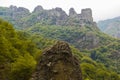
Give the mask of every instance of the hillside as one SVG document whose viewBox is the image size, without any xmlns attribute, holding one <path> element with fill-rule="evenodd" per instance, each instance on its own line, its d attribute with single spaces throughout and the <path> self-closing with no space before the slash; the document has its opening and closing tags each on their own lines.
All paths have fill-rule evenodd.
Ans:
<svg viewBox="0 0 120 80">
<path fill-rule="evenodd" d="M 40 34 L 45 37 L 48 38 L 52 38 L 66 41 L 73 44 L 74 45 L 81 50 L 84 49 L 90 49 L 101 46 L 102 44 L 106 45 L 111 42 L 115 40 L 116 41 L 118 41 L 100 32 L 96 24 L 93 20 L 92 15 L 92 10 L 88 8 L 86 9 L 82 9 L 80 14 L 76 13 L 74 9 L 75 8 L 70 8 L 68 16 L 62 9 L 57 7 L 57 8 L 46 10 L 45 8 L 44 10 L 42 6 L 37 6 L 31 14 L 28 9 L 23 8 L 21 7 L 11 6 L 8 8 L 1 8 L 0 12 L 2 13 L 0 16 L 9 21 L 14 25 L 16 29 L 21 30 L 21 29 L 24 30 L 28 31 L 31 33 Z M 10 15 L 11 14 L 13 15 Z"/>
<path fill-rule="evenodd" d="M 113 55 L 119 56 L 120 54 L 119 55 L 120 50 L 119 45 L 120 47 L 120 41 L 109 36 L 103 33 L 98 30 L 96 30 L 91 26 L 87 27 L 89 26 L 82 27 L 68 26 L 46 26 L 40 25 L 39 26 L 40 27 L 35 27 L 39 25 L 36 25 L 32 28 L 31 28 L 26 32 L 29 32 L 33 34 L 41 35 L 47 38 L 52 39 L 61 40 L 66 41 L 73 45 L 81 51 L 88 54 L 92 58 L 97 61 L 100 62 L 104 63 L 106 66 L 107 67 L 110 69 L 116 70 L 116 71 L 119 72 L 119 71 L 117 71 L 118 69 L 120 67 L 116 68 L 115 69 L 116 60 L 120 59 L 118 57 L 118 59 L 112 56 Z M 118 62 L 117 63 L 118 66 L 120 63 Z"/>
<path fill-rule="evenodd" d="M 110 35 L 115 37 L 120 38 L 120 17 L 115 17 L 117 18 L 109 19 L 101 21 L 98 22 L 98 26 L 101 30 L 102 31 Z"/>
<path fill-rule="evenodd" d="M 120 44 L 120 40 L 114 38 L 109 36 L 108 35 L 103 33 L 98 29 L 96 24 L 93 20 L 92 15 L 92 10 L 88 8 L 86 9 L 81 10 L 81 14 L 77 14 L 73 8 L 71 8 L 68 16 L 61 8 L 57 8 L 48 10 L 43 9 L 41 6 L 37 6 L 31 14 L 28 9 L 22 8 L 20 7 L 18 8 L 14 6 L 10 6 L 12 7 L 6 8 L 1 7 L 0 10 L 0 17 L 4 18 L 6 20 L 11 22 L 15 27 L 14 28 L 18 31 L 16 31 L 12 28 L 12 24 L 11 26 L 12 32 L 13 33 L 13 31 L 16 36 L 11 35 L 9 38 L 11 31 L 8 31 L 7 27 L 9 23 L 2 20 L 1 21 L 1 27 L 0 28 L 2 32 L 6 34 L 1 36 L 3 36 L 1 41 L 7 41 L 2 43 L 4 44 L 2 45 L 7 45 L 6 47 L 9 45 L 5 44 L 8 42 L 10 43 L 9 47 L 7 49 L 11 47 L 15 48 L 16 51 L 16 48 L 19 56 L 20 54 L 20 57 L 15 57 L 15 61 L 11 61 L 8 65 L 13 65 L 12 69 L 16 71 L 12 73 L 10 71 L 6 71 L 12 76 L 8 77 L 9 78 L 14 78 L 11 80 L 28 80 L 28 79 L 34 70 L 39 59 L 43 50 L 48 47 L 49 48 L 50 47 L 58 41 L 60 40 L 68 42 L 71 46 L 70 45 L 73 55 L 74 55 L 79 59 L 81 63 L 80 63 L 82 71 L 82 74 L 83 80 L 92 80 L 90 79 L 97 80 L 103 80 L 103 78 L 107 80 L 119 80 L 119 76 L 120 70 L 119 66 L 120 62 L 119 60 Z M 29 65 L 28 66 L 29 62 L 26 62 L 29 57 L 29 54 L 32 59 L 33 64 Z M 1 79 L 4 80 L 6 77 L 4 72 L 7 72 L 3 70 L 2 75 L 3 75 Z M 4 51 L 1 55 L 5 53 L 6 53 L 5 47 L 0 49 Z M 24 73 L 27 72 L 27 71 L 24 71 L 24 67 L 26 67 L 25 70 L 27 69 L 29 73 Z M 8 50 L 8 53 L 11 54 L 11 50 Z M 11 58 L 14 59 L 14 53 Z M 5 36 L 5 40 L 3 40 L 4 38 Z M 5 57 L 1 58 L 4 59 Z"/>
<path fill-rule="evenodd" d="M 40 52 L 40 50 L 36 48 L 38 47 L 30 40 L 26 38 L 28 37 L 25 37 L 25 34 L 20 32 L 16 32 L 13 28 L 13 26 L 9 23 L 0 19 L 0 80 L 5 80 L 7 79 L 12 80 L 16 80 L 17 78 L 21 78 L 23 80 L 23 78 L 28 79 L 28 76 L 30 76 L 32 71 L 35 67 L 36 64 L 35 57 L 33 57 L 34 54 L 34 56 Z"/>
<path fill-rule="evenodd" d="M 97 29 L 96 29 L 92 26 L 77 27 L 75 26 L 56 26 L 46 25 L 36 24 L 38 25 L 34 25 L 34 27 L 28 29 L 27 31 L 33 34 L 39 34 L 43 36 L 48 38 L 52 38 L 61 40 L 66 41 L 74 45 L 79 49 L 81 50 L 86 49 L 91 49 L 101 46 L 106 45 L 113 41 L 117 41 L 117 39 L 112 38 L 105 34 L 101 32 Z"/>
<path fill-rule="evenodd" d="M 0 80 L 7 80 L 5 79 L 12 80 L 29 80 L 31 77 L 31 75 L 35 69 L 36 65 L 36 64 L 41 58 L 41 51 L 46 48 L 47 46 L 49 50 L 49 47 L 50 45 L 55 44 L 56 41 L 54 40 L 46 39 L 41 36 L 37 35 L 31 35 L 31 36 L 27 33 L 19 31 L 16 32 L 13 28 L 11 24 L 5 21 L 1 20 L 0 21 L 0 33 L 1 31 L 0 38 L 1 42 L 0 49 Z M 108 70 L 102 63 L 98 63 L 94 61 L 89 57 L 83 53 L 81 52 L 77 49 L 72 46 L 71 45 L 71 50 L 74 56 L 76 56 L 80 61 L 82 72 L 82 74 L 83 80 L 88 79 L 100 79 L 104 77 L 106 79 L 112 79 L 119 80 L 119 78 L 118 74 L 112 71 L 113 70 Z M 97 75 L 95 76 L 94 77 L 94 72 Z M 106 75 L 110 75 L 108 76 L 106 78 Z M 97 72 L 100 71 L 100 73 Z M 53 49 L 56 50 L 58 49 Z M 70 60 L 72 59 L 67 59 Z M 58 67 L 59 69 L 59 66 Z"/>
</svg>

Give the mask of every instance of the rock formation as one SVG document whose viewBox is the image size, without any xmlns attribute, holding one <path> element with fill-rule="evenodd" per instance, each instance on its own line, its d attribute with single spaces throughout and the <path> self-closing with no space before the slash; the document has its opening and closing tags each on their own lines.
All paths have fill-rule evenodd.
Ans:
<svg viewBox="0 0 120 80">
<path fill-rule="evenodd" d="M 85 8 L 87 9 L 82 9 L 81 12 L 81 19 L 82 19 L 89 22 L 93 22 L 92 14 L 92 10 L 89 8 Z"/>
<path fill-rule="evenodd" d="M 66 12 L 61 9 L 63 8 L 58 8 L 58 7 L 54 9 L 51 9 L 48 13 L 51 20 L 53 20 L 52 23 L 54 20 L 54 25 L 64 25 L 65 21 L 66 19 L 67 21 L 67 17 L 68 17 L 66 13 L 64 13 Z"/>
<path fill-rule="evenodd" d="M 28 9 L 22 7 L 18 7 L 11 5 L 8 10 L 10 11 L 8 12 L 10 17 L 14 20 L 20 20 L 22 18 L 27 17 L 30 13 Z"/>
<path fill-rule="evenodd" d="M 3 9 L 6 11 L 0 10 L 0 16 L 4 16 L 2 17 L 5 18 L 11 21 L 16 21 L 12 23 L 15 25 L 20 25 L 16 27 L 23 27 L 27 28 L 29 26 L 33 26 L 33 25 L 38 23 L 48 25 L 53 25 L 68 26 L 86 26 L 84 25 L 92 26 L 96 25 L 94 21 L 93 23 L 92 12 L 92 10 L 90 8 L 82 9 L 80 14 L 76 13 L 77 12 L 73 9 L 75 8 L 70 8 L 69 13 L 69 15 L 67 15 L 65 11 L 58 7 L 57 8 L 49 9 L 50 10 L 43 9 L 43 7 L 39 5 L 39 6 L 36 7 L 32 13 L 30 13 L 28 9 L 21 7 L 11 6 L 8 8 Z"/>
<path fill-rule="evenodd" d="M 43 53 L 41 57 L 39 62 L 38 63 L 35 73 L 33 74 L 31 79 L 29 80 L 82 80 L 80 66 L 79 62 L 76 58 L 76 57 L 73 56 L 70 48 L 68 44 L 64 42 L 57 42 L 57 44 L 56 44 L 52 47 L 46 50 Z"/>
<path fill-rule="evenodd" d="M 74 18 L 77 14 L 74 9 L 75 8 L 70 8 L 69 11 L 69 16 L 72 17 L 73 16 Z"/>
<path fill-rule="evenodd" d="M 69 16 L 67 20 L 66 25 L 75 26 L 82 26 L 89 25 L 90 27 L 90 25 L 94 26 L 94 24 L 92 16 L 92 10 L 89 8 L 83 9 L 81 10 L 81 14 L 77 14 L 74 9 L 75 8 L 70 8 L 69 12 Z"/>
<path fill-rule="evenodd" d="M 34 16 L 32 17 L 34 21 L 32 21 L 37 23 L 39 22 L 43 22 L 43 24 L 59 25 L 73 25 L 71 26 L 81 25 L 83 26 L 88 24 L 89 25 L 94 25 L 93 19 L 92 16 L 92 10 L 89 8 L 83 9 L 81 10 L 81 14 L 77 14 L 75 10 L 73 9 L 75 8 L 70 8 L 69 13 L 69 15 L 66 14 L 64 10 L 63 12 L 62 8 L 59 8 L 59 7 L 48 10 L 43 9 L 43 7 L 39 5 L 40 6 L 35 7 L 34 11 L 32 12 L 30 16 L 35 13 L 37 13 L 36 15 L 32 15 Z M 13 14 L 12 12 L 12 17 L 16 19 L 16 18 L 19 19 L 18 17 L 22 18 L 23 17 L 28 16 L 29 12 L 30 11 L 26 9 L 21 7 L 17 8 L 16 6 L 10 6 L 9 10 L 14 12 Z"/>
<path fill-rule="evenodd" d="M 42 6 L 38 5 L 40 6 L 35 7 L 35 8 L 33 12 L 33 13 L 43 11 L 44 10 Z"/>
</svg>

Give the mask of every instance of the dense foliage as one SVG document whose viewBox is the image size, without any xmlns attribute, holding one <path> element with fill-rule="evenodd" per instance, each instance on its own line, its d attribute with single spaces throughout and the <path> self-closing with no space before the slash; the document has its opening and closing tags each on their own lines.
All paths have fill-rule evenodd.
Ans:
<svg viewBox="0 0 120 80">
<path fill-rule="evenodd" d="M 90 56 L 91 58 L 97 62 L 97 63 L 102 63 L 102 65 L 103 66 L 105 66 L 111 72 L 105 73 L 108 70 L 102 68 L 104 77 L 105 77 L 104 73 L 106 74 L 110 73 L 109 74 L 109 77 L 105 79 L 111 79 L 109 78 L 112 73 L 111 70 L 119 73 L 119 59 L 120 45 L 119 40 L 111 37 L 101 32 L 97 29 L 91 26 L 78 27 L 74 26 L 52 26 L 48 25 L 36 24 L 35 26 L 28 29 L 27 31 L 31 33 L 38 34 L 50 39 L 55 39 L 62 40 L 66 41 L 70 43 L 80 50 L 82 53 L 83 54 Z M 94 74 L 96 74 L 98 73 L 99 69 L 97 66 L 92 65 L 92 67 L 96 67 L 93 69 L 95 70 Z M 100 75 L 103 73 L 100 68 L 101 74 L 97 74 Z M 81 65 L 85 67 L 85 65 L 86 64 Z M 95 79 L 96 78 L 98 80 L 96 77 L 98 77 L 97 76 L 93 78 Z M 92 79 L 90 76 L 88 79 Z M 86 66 L 89 65 L 87 63 Z M 99 79 L 101 80 L 104 78 Z M 100 65 L 98 64 L 99 67 L 101 64 Z M 114 74 L 118 75 L 116 73 Z M 86 70 L 85 73 L 86 75 Z M 78 54 L 77 56 L 79 56 Z M 90 62 L 90 66 L 91 64 Z M 88 68 L 87 66 L 86 68 Z M 84 69 L 83 70 L 84 72 Z"/>
<path fill-rule="evenodd" d="M 36 64 L 35 57 L 32 56 L 38 53 L 40 53 L 40 49 L 39 51 L 36 46 L 32 41 L 27 39 L 27 38 L 21 36 L 19 32 L 17 34 L 16 32 L 13 28 L 11 24 L 7 22 L 0 19 L 0 79 L 3 80 L 9 79 L 10 80 L 27 80 L 31 74 L 33 70 L 34 69 Z"/>
<path fill-rule="evenodd" d="M 92 59 L 98 61 L 96 62 L 101 62 L 105 64 L 108 68 L 110 68 L 119 73 L 120 73 L 120 66 L 119 68 L 120 64 L 120 52 L 119 54 L 120 50 L 120 45 L 118 41 L 118 43 L 116 42 L 114 43 L 110 43 L 109 45 L 100 47 L 95 49 L 91 51 L 91 57 Z"/>
<path fill-rule="evenodd" d="M 105 34 L 99 31 L 96 27 L 92 26 L 82 26 L 84 27 L 76 26 L 63 26 L 47 25 L 43 25 L 38 23 L 38 24 L 35 25 L 28 29 L 27 30 L 28 32 L 41 35 L 47 38 L 51 38 L 52 40 L 52 38 L 60 40 L 66 41 L 70 43 L 76 47 L 81 50 L 87 49 L 91 49 L 101 46 L 106 45 L 113 41 L 117 41 L 116 39 L 112 38 Z"/>
<path fill-rule="evenodd" d="M 68 27 L 60 27 L 62 28 L 54 26 L 46 27 L 42 27 L 38 29 L 30 29 L 31 34 L 30 32 L 30 34 L 26 32 L 18 31 L 16 32 L 13 28 L 11 24 L 5 21 L 1 20 L 0 21 L 0 80 L 4 80 L 8 79 L 9 80 L 28 80 L 33 72 L 36 66 L 36 64 L 38 60 L 42 50 L 50 46 L 56 42 L 57 41 L 52 39 L 52 38 L 57 39 L 64 40 L 72 43 L 72 38 L 73 36 L 84 35 L 82 32 L 77 32 L 78 28 L 75 31 L 72 27 L 66 28 Z M 103 60 L 104 53 L 107 53 L 109 52 L 108 48 L 110 48 L 110 50 L 113 51 L 112 49 L 116 50 L 116 51 L 120 49 L 118 44 L 114 45 L 114 43 L 105 48 L 101 47 L 92 51 L 91 52 L 91 59 L 88 54 L 90 52 L 88 51 L 80 52 L 79 50 L 72 46 L 71 45 L 72 52 L 73 52 L 75 56 L 79 58 L 81 62 L 81 66 L 83 78 L 83 80 L 118 80 L 120 79 L 117 73 L 113 72 L 111 68 L 111 70 L 109 70 L 105 67 L 103 63 L 107 64 L 108 63 L 104 61 L 102 62 L 101 58 L 96 57 L 97 53 L 93 56 L 93 52 L 96 50 L 103 54 L 97 56 L 103 57 L 102 58 Z M 31 32 L 31 31 L 35 30 L 39 30 L 39 32 L 34 34 L 33 33 L 38 31 Z M 90 30 L 88 29 L 83 29 L 83 33 L 85 31 Z M 50 31 L 54 32 L 52 33 L 48 32 Z M 46 36 L 46 38 L 45 38 L 41 36 Z M 61 36 L 58 35 L 61 33 Z M 111 56 L 112 54 L 113 53 L 111 51 Z M 66 33 L 71 33 L 69 34 Z M 97 60 L 95 61 L 92 60 Z M 82 31 L 81 29 L 80 31 Z M 71 41 L 69 41 L 70 39 Z M 109 41 L 111 41 L 110 39 Z M 106 55 L 108 54 L 104 54 Z M 117 62 L 119 62 L 118 60 Z M 102 63 L 100 63 L 101 61 Z M 96 62 L 97 61 L 99 62 Z"/>
</svg>

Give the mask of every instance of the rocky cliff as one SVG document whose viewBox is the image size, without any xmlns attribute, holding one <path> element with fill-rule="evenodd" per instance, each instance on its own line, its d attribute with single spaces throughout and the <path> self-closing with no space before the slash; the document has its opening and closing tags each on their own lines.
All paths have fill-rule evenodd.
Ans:
<svg viewBox="0 0 120 80">
<path fill-rule="evenodd" d="M 76 57 L 73 56 L 70 48 L 68 44 L 64 42 L 57 42 L 54 46 L 44 51 L 41 57 L 39 62 L 38 63 L 36 70 L 32 76 L 33 77 L 29 80 L 82 80 L 80 66 L 79 62 L 76 58 Z"/>
<path fill-rule="evenodd" d="M 15 6 L 13 6 L 11 5 L 8 10 L 10 11 L 10 16 L 13 18 L 11 19 L 18 20 L 21 18 L 28 16 L 30 13 L 28 9 L 22 7 L 18 7 L 18 8 Z"/>
<path fill-rule="evenodd" d="M 20 20 L 20 19 L 25 17 L 29 15 L 30 13 L 28 9 L 22 7 L 18 7 L 11 5 L 9 8 L 5 7 L 0 7 L 0 17 L 2 17 L 7 20 L 12 20 L 13 21 Z"/>
<path fill-rule="evenodd" d="M 44 10 L 42 6 L 38 5 L 39 6 L 35 7 L 33 13 L 43 11 Z"/>
<path fill-rule="evenodd" d="M 59 7 L 53 9 L 47 10 L 43 9 L 41 6 L 37 6 L 34 10 L 33 13 L 35 14 L 37 11 L 37 15 L 33 17 L 37 20 L 35 21 L 41 21 L 42 22 L 46 21 L 46 22 L 47 24 L 58 25 L 67 25 L 74 26 L 78 25 L 76 26 L 93 25 L 94 24 L 92 16 L 92 10 L 89 8 L 83 9 L 81 10 L 81 14 L 77 14 L 75 10 L 73 9 L 75 8 L 70 8 L 69 13 L 69 15 L 66 14 L 65 11 L 64 12 L 61 8 L 57 8 Z M 49 20 L 49 23 L 47 23 L 48 22 Z"/>
<path fill-rule="evenodd" d="M 96 24 L 93 20 L 92 15 L 92 10 L 89 8 L 83 9 L 81 10 L 81 14 L 75 13 L 77 12 L 73 9 L 75 8 L 70 8 L 68 16 L 64 10 L 61 10 L 63 9 L 58 7 L 51 9 L 47 10 L 43 8 L 43 7 L 39 5 L 40 6 L 35 7 L 35 8 L 31 14 L 28 9 L 21 7 L 11 6 L 8 8 L 0 7 L 0 17 L 4 18 L 4 19 L 8 20 L 16 26 L 17 24 L 17 27 L 21 28 L 22 27 L 23 29 L 29 26 L 33 26 L 33 25 L 38 23 L 42 24 L 53 25 L 68 26 L 82 26 L 89 25 L 96 26 Z"/>
<path fill-rule="evenodd" d="M 92 10 L 89 8 L 83 9 L 81 10 L 81 14 L 77 14 L 75 10 L 73 9 L 75 8 L 70 8 L 69 13 L 69 14 L 66 24 L 72 26 L 83 26 L 87 25 L 92 26 L 90 25 L 95 26 L 96 24 L 93 20 L 92 14 Z"/>
<path fill-rule="evenodd" d="M 83 9 L 81 10 L 81 14 L 77 14 L 74 9 L 75 8 L 70 8 L 69 13 L 69 17 L 76 18 L 80 21 L 83 22 L 90 22 L 88 23 L 92 22 L 91 23 L 93 22 L 92 14 L 92 10 L 89 8 Z"/>
</svg>

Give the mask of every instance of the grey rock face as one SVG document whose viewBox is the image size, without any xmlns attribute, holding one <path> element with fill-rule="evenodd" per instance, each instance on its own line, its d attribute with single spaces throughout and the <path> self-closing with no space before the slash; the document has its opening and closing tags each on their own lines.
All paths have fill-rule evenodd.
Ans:
<svg viewBox="0 0 120 80">
<path fill-rule="evenodd" d="M 60 8 L 56 8 L 51 10 L 50 9 L 50 13 L 52 16 L 56 16 L 56 20 L 65 20 L 67 18 L 67 14 L 64 12 L 66 11 L 64 11 Z"/>
<path fill-rule="evenodd" d="M 35 7 L 35 8 L 33 12 L 40 12 L 44 10 L 42 6 L 38 5 L 40 6 Z"/>
<path fill-rule="evenodd" d="M 72 16 L 76 16 L 77 14 L 74 9 L 75 8 L 70 8 L 69 12 L 69 16 L 72 17 Z"/>
<path fill-rule="evenodd" d="M 12 5 L 8 8 L 13 11 L 17 11 L 17 7 Z"/>
<path fill-rule="evenodd" d="M 57 42 L 57 44 L 56 44 L 52 47 L 44 51 L 42 56 L 39 62 L 38 63 L 35 73 L 33 74 L 31 79 L 29 80 L 82 80 L 80 67 L 79 65 L 79 61 L 73 56 L 70 48 L 68 44 L 64 42 Z"/>
<path fill-rule="evenodd" d="M 20 25 L 16 27 L 21 27 L 25 28 L 23 27 L 27 28 L 28 26 L 32 26 L 37 23 L 51 25 L 69 26 L 81 26 L 79 27 L 87 25 L 89 26 L 90 25 L 94 26 L 95 25 L 93 21 L 92 14 L 92 10 L 88 8 L 84 9 L 82 9 L 80 14 L 77 14 L 75 10 L 73 9 L 75 8 L 70 8 L 69 13 L 69 15 L 67 15 L 65 11 L 60 8 L 56 7 L 58 8 L 54 8 L 49 10 L 43 9 L 43 7 L 39 5 L 39 6 L 36 7 L 32 13 L 30 13 L 28 9 L 21 7 L 11 6 L 4 11 L 1 10 L 0 12 L 0 16 L 2 16 L 6 18 L 10 19 L 10 21 L 16 21 L 12 24 L 18 25 Z"/>
<path fill-rule="evenodd" d="M 51 9 L 51 13 L 54 18 L 52 19 L 57 21 L 56 22 L 55 24 L 58 25 L 64 25 L 65 21 L 66 19 L 67 21 L 67 14 L 64 12 L 66 11 L 64 11 L 60 8 L 56 8 L 52 10 Z"/>
<path fill-rule="evenodd" d="M 82 9 L 81 12 L 81 19 L 91 22 L 93 22 L 92 14 L 92 10 L 89 8 L 85 8 L 87 9 Z"/>
<path fill-rule="evenodd" d="M 33 12 L 35 13 L 36 12 L 39 14 L 37 15 L 36 16 L 36 20 L 39 21 L 45 22 L 47 24 L 56 25 L 60 25 L 64 26 L 62 25 L 66 26 L 64 25 L 77 26 L 83 26 L 87 24 L 89 25 L 93 25 L 94 24 L 93 21 L 92 14 L 92 10 L 88 8 L 87 9 L 83 9 L 81 10 L 81 14 L 77 14 L 75 10 L 73 9 L 75 8 L 70 8 L 69 13 L 69 15 L 66 14 L 65 11 L 61 10 L 63 9 L 58 7 L 53 9 L 48 10 L 44 10 L 41 6 L 37 6 L 34 10 Z"/>
<path fill-rule="evenodd" d="M 75 25 L 79 26 L 92 25 L 94 26 L 94 24 L 92 16 L 92 10 L 89 8 L 83 9 L 81 10 L 81 14 L 77 14 L 74 9 L 75 8 L 70 8 L 69 12 L 69 16 L 67 21 L 67 25 L 77 26 Z"/>
<path fill-rule="evenodd" d="M 30 13 L 28 9 L 22 7 L 18 7 L 18 8 L 15 6 L 10 6 L 9 9 L 10 18 L 11 16 L 13 20 L 19 20 L 24 17 L 28 16 Z"/>
</svg>

